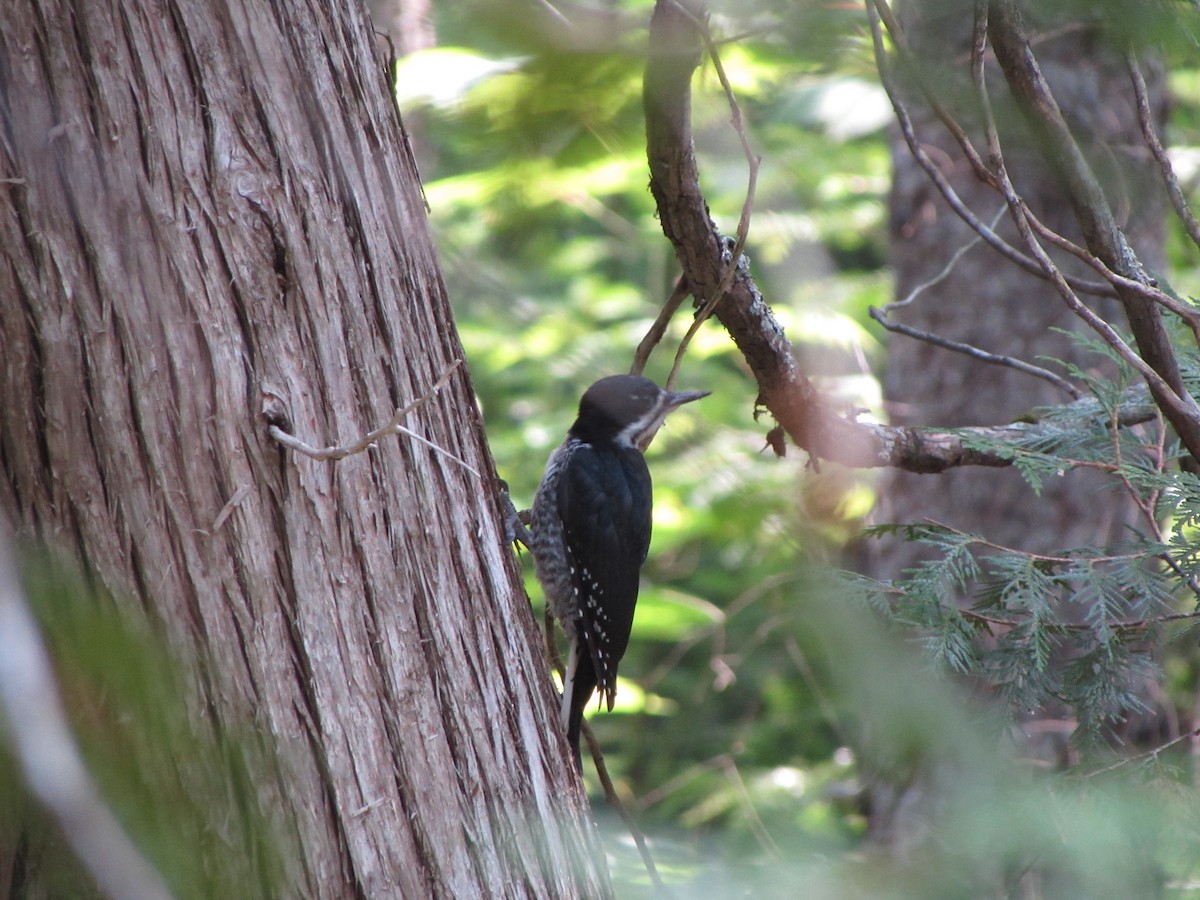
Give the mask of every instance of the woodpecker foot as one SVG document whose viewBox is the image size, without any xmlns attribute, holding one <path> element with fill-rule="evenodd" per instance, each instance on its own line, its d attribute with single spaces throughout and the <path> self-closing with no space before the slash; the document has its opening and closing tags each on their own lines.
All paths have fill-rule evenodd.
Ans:
<svg viewBox="0 0 1200 900">
<path fill-rule="evenodd" d="M 499 494 L 504 516 L 505 536 L 505 543 L 519 543 L 527 549 L 531 549 L 532 535 L 527 525 L 529 514 L 527 510 L 523 513 L 517 510 L 510 496 L 506 481 L 499 480 Z"/>
</svg>

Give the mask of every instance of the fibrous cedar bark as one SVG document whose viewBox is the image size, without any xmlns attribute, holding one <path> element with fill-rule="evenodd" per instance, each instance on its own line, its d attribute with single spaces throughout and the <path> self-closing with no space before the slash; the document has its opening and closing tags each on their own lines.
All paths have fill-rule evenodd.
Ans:
<svg viewBox="0 0 1200 900">
<path fill-rule="evenodd" d="M 271 764 L 253 771 L 254 802 L 275 820 L 288 857 L 286 894 L 309 897 L 606 895 L 581 790 L 558 733 L 538 639 L 499 527 L 490 482 L 493 470 L 465 367 L 406 424 L 483 474 L 398 438 L 333 465 L 294 456 L 268 437 L 269 420 L 318 445 L 366 433 L 428 388 L 461 353 L 429 235 L 417 176 L 363 10 L 354 4 L 252 2 L 222 3 L 14 0 L 0 12 L 0 490 L 0 511 L 19 533 L 80 560 L 121 603 L 144 612 L 186 659 L 202 698 L 195 719 L 212 732 L 254 730 L 269 749 Z"/>
</svg>

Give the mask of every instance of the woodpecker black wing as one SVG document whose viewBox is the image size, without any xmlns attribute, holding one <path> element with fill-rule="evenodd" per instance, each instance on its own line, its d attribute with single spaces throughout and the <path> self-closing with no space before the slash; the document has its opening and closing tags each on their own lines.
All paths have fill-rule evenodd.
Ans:
<svg viewBox="0 0 1200 900">
<path fill-rule="evenodd" d="M 651 534 L 651 482 L 643 455 L 634 448 L 597 448 L 585 443 L 574 451 L 557 491 L 568 561 L 579 592 L 577 633 L 583 645 L 579 664 L 582 669 L 588 662 L 594 674 L 581 671 L 580 696 L 572 699 L 582 708 L 591 692 L 589 681 L 598 687 L 611 710 L 614 701 L 617 666 L 628 645 L 638 591 L 640 569 L 646 558 Z"/>
</svg>

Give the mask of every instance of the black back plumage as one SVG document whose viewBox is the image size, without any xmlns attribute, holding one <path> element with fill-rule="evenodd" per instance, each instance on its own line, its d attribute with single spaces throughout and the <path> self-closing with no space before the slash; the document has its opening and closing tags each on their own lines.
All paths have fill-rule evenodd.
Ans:
<svg viewBox="0 0 1200 900">
<path fill-rule="evenodd" d="M 558 501 L 568 559 L 580 587 L 579 608 L 582 615 L 579 630 L 599 688 L 611 711 L 614 701 L 617 666 L 629 643 L 638 591 L 640 569 L 646 558 L 651 536 L 652 497 L 649 473 L 642 452 L 609 444 L 580 444 L 572 453 L 559 484 Z"/>
<path fill-rule="evenodd" d="M 579 764 L 579 741 L 583 711 L 596 688 L 611 711 L 615 697 L 617 668 L 630 640 L 642 564 L 647 556 L 651 535 L 652 485 L 642 450 L 669 412 L 707 393 L 662 391 L 652 381 L 638 376 L 610 376 L 594 383 L 581 399 L 579 414 L 565 441 L 551 456 L 534 501 L 531 524 L 536 568 L 550 607 L 567 634 L 570 645 L 563 708 L 568 739 Z"/>
</svg>

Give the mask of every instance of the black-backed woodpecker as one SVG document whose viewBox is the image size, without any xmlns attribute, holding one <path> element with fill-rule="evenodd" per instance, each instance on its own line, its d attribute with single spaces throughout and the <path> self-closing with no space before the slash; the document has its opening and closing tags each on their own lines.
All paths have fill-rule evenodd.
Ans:
<svg viewBox="0 0 1200 900">
<path fill-rule="evenodd" d="M 562 720 L 578 766 L 580 762 L 579 739 L 583 710 L 597 687 L 610 712 L 614 705 L 617 667 L 629 643 L 642 566 L 646 558 L 651 536 L 652 484 L 643 451 L 670 411 L 710 393 L 698 391 L 676 392 L 663 390 L 647 378 L 619 374 L 596 381 L 583 395 L 577 417 L 564 442 L 551 455 L 533 503 L 531 525 L 536 572 L 549 606 L 568 636 L 569 649 L 561 711 Z"/>
</svg>

